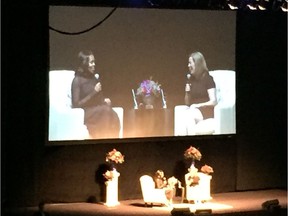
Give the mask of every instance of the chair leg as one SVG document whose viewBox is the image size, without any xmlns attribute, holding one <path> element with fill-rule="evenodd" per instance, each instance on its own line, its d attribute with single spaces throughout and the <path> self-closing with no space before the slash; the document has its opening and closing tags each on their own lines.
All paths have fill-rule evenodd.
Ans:
<svg viewBox="0 0 288 216">
<path fill-rule="evenodd" d="M 185 202 L 184 201 L 185 193 L 185 189 L 183 186 L 181 189 L 181 203 Z"/>
</svg>

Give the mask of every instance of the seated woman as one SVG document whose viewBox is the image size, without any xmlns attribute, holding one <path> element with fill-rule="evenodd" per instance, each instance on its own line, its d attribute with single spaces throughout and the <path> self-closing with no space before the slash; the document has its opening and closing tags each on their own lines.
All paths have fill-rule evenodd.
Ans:
<svg viewBox="0 0 288 216">
<path fill-rule="evenodd" d="M 83 108 L 85 113 L 84 118 L 84 123 L 89 131 L 90 138 L 115 138 L 119 137 L 120 123 L 117 113 L 112 109 L 111 104 L 111 100 L 104 97 L 101 83 L 95 72 L 95 59 L 93 53 L 90 51 L 81 51 L 78 55 L 79 65 L 75 73 L 75 76 L 72 82 L 72 108 Z"/>
<path fill-rule="evenodd" d="M 155 183 L 155 187 L 159 189 L 165 189 L 165 194 L 170 203 L 172 202 L 172 200 L 174 192 L 173 188 L 169 187 L 168 181 L 167 180 L 165 176 L 164 177 L 164 172 L 161 170 L 157 170 L 155 173 L 154 178 L 153 178 Z"/>
<path fill-rule="evenodd" d="M 214 108 L 217 103 L 216 92 L 216 86 L 212 76 L 209 73 L 204 56 L 199 52 L 194 52 L 189 56 L 188 61 L 188 68 L 190 72 L 187 75 L 187 82 L 185 86 L 185 104 L 190 107 L 187 111 L 187 120 L 186 124 L 187 130 L 188 135 L 194 135 L 200 132 L 203 133 L 203 130 L 208 131 L 213 133 L 214 127 L 214 120 L 213 122 L 214 114 Z"/>
</svg>

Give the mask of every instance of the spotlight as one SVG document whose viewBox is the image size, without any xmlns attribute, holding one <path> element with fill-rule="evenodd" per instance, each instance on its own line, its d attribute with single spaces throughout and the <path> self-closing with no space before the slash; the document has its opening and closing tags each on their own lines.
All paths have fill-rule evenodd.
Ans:
<svg viewBox="0 0 288 216">
<path fill-rule="evenodd" d="M 259 0 L 261 1 L 258 0 L 259 4 L 258 2 L 258 6 L 259 10 L 267 10 L 269 5 L 269 0 Z"/>
<path fill-rule="evenodd" d="M 173 208 L 171 212 L 171 215 L 174 216 L 194 216 L 194 213 L 190 212 L 190 208 L 186 207 L 188 208 Z"/>
<path fill-rule="evenodd" d="M 278 199 L 273 199 L 275 200 L 269 200 L 262 203 L 262 208 L 269 211 L 275 211 L 273 210 L 278 209 L 280 208 L 279 201 Z"/>
<path fill-rule="evenodd" d="M 253 0 L 252 0 L 248 2 L 246 6 L 247 7 L 251 10 L 257 10 L 257 1 Z"/>
<path fill-rule="evenodd" d="M 204 215 L 202 216 L 206 215 L 207 216 L 212 215 L 212 209 L 199 209 L 195 211 L 195 214 L 201 216 L 199 215 Z"/>
<path fill-rule="evenodd" d="M 288 12 L 288 5 L 287 7 L 288 0 L 285 0 L 281 6 L 280 7 L 283 12 Z"/>
<path fill-rule="evenodd" d="M 239 2 L 240 4 L 239 0 L 227 0 L 227 3 L 230 9 L 233 10 L 237 10 L 239 7 Z"/>
</svg>

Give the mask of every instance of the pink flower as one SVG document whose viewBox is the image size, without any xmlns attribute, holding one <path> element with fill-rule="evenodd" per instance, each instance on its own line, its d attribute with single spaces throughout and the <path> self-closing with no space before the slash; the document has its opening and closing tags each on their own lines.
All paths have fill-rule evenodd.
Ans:
<svg viewBox="0 0 288 216">
<path fill-rule="evenodd" d="M 107 153 L 106 156 L 106 161 L 108 162 L 123 163 L 124 161 L 124 155 L 121 155 L 123 154 L 115 149 L 113 149 L 113 150 Z"/>
<path fill-rule="evenodd" d="M 214 172 L 214 171 L 212 167 L 205 164 L 205 165 L 201 167 L 201 172 L 205 173 L 206 174 L 210 174 Z"/>
<path fill-rule="evenodd" d="M 202 155 L 199 150 L 192 146 L 191 146 L 184 152 L 184 156 L 186 159 L 191 158 L 195 160 L 196 160 L 200 161 L 202 157 Z"/>
<path fill-rule="evenodd" d="M 139 96 L 139 95 L 144 96 L 148 96 L 153 95 L 157 97 L 160 95 L 161 90 L 160 86 L 162 86 L 156 82 L 152 80 L 152 76 L 149 80 L 146 80 L 142 81 L 138 89 L 137 90 L 136 95 Z"/>
</svg>

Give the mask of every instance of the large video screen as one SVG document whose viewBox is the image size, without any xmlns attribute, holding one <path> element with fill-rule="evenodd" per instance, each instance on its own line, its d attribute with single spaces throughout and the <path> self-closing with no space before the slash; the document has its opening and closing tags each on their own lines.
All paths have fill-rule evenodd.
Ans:
<svg viewBox="0 0 288 216">
<path fill-rule="evenodd" d="M 129 8 L 62 6 L 49 6 L 49 91 L 48 144 L 60 143 L 66 141 L 81 142 L 85 140 L 101 141 L 106 140 L 118 140 L 140 138 L 153 138 L 236 134 L 235 100 L 236 96 L 235 44 L 236 38 L 236 13 L 232 11 L 218 11 L 183 9 Z"/>
</svg>

